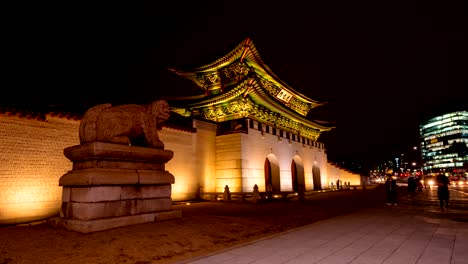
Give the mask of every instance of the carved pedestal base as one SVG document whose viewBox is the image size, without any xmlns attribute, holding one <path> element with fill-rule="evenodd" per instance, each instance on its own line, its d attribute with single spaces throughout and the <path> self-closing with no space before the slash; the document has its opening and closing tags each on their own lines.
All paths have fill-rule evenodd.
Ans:
<svg viewBox="0 0 468 264">
<path fill-rule="evenodd" d="M 107 218 L 103 219 L 89 220 L 81 220 L 69 219 L 61 218 L 58 225 L 62 226 L 70 230 L 75 231 L 82 233 L 89 233 L 93 232 L 106 230 L 114 228 L 145 223 L 152 222 L 162 221 L 181 217 L 181 211 L 173 210 L 174 211 L 169 211 L 146 214 L 133 215 L 129 216 Z"/>
<path fill-rule="evenodd" d="M 62 204 L 59 223 L 68 229 L 84 233 L 99 231 L 130 225 L 166 220 L 181 217 L 181 212 L 171 210 L 171 186 L 174 182 L 174 176 L 164 169 L 165 163 L 173 157 L 173 151 L 95 142 L 64 149 L 65 156 L 73 162 L 73 169 L 61 177 L 59 183 L 63 188 Z"/>
</svg>

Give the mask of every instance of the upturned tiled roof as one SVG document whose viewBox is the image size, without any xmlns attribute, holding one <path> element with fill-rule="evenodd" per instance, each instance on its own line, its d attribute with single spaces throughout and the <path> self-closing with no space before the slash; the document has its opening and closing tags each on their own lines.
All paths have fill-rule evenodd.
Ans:
<svg viewBox="0 0 468 264">
<path fill-rule="evenodd" d="M 214 62 L 186 71 L 182 70 L 170 69 L 169 70 L 192 81 L 200 87 L 206 89 L 205 85 L 199 77 L 202 74 L 208 74 L 212 72 L 215 72 L 231 64 L 239 61 L 244 62 L 250 66 L 254 71 L 268 81 L 293 95 L 298 99 L 303 102 L 310 105 L 310 109 L 321 105 L 325 102 L 321 102 L 312 99 L 303 94 L 298 92 L 286 83 L 280 78 L 265 64 L 253 42 L 250 38 L 246 38 L 230 52 Z M 302 114 L 303 115 L 308 113 Z"/>
<path fill-rule="evenodd" d="M 187 71 L 170 69 L 175 73 L 192 81 L 201 88 L 205 90 L 205 94 L 194 97 L 186 97 L 172 98 L 173 110 L 185 116 L 199 117 L 214 121 L 233 119 L 241 117 L 248 117 L 283 128 L 287 131 L 304 133 L 306 137 L 315 138 L 323 131 L 328 131 L 334 128 L 330 123 L 313 121 L 306 118 L 310 110 L 326 103 L 313 100 L 298 92 L 279 78 L 262 60 L 255 46 L 250 38 L 246 38 L 226 55 L 215 61 Z"/>
<path fill-rule="evenodd" d="M 16 117 L 34 120 L 45 121 L 47 118 L 47 116 L 62 118 L 70 120 L 81 120 L 82 115 L 76 113 L 55 111 L 43 111 L 26 109 L 22 109 L 14 107 L 4 107 L 0 106 L 0 115 L 4 115 L 12 117 Z M 196 129 L 193 127 L 191 118 L 184 117 L 174 112 L 172 112 L 169 119 L 162 126 L 178 130 L 190 132 L 196 132 Z"/>
<path fill-rule="evenodd" d="M 49 115 L 53 117 L 56 117 L 68 119 L 79 120 L 81 119 L 81 115 L 74 113 L 69 112 L 49 111 L 43 111 L 27 109 L 23 109 L 14 107 L 0 107 L 0 114 L 3 114 L 9 116 L 15 116 L 20 118 L 33 119 L 44 121 L 46 120 L 46 116 Z"/>
</svg>

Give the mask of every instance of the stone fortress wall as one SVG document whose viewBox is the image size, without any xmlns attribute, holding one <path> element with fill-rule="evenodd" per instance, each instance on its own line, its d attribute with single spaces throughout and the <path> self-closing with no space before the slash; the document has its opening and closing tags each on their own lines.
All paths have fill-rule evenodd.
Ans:
<svg viewBox="0 0 468 264">
<path fill-rule="evenodd" d="M 207 192 L 222 191 L 225 184 L 230 184 L 235 189 L 249 191 L 253 183 L 264 183 L 262 170 L 265 159 L 278 159 L 281 181 L 281 189 L 290 190 L 291 163 L 293 159 L 304 167 L 306 189 L 310 191 L 313 187 L 312 177 L 314 165 L 319 171 L 323 190 L 329 188 L 329 184 L 344 176 L 354 185 L 360 184 L 360 176 L 332 166 L 327 162 L 324 145 L 307 146 L 299 142 L 290 142 L 254 129 L 247 134 L 237 135 L 242 137 L 237 154 L 228 144 L 233 136 L 216 136 L 216 124 L 193 119 L 194 132 L 164 126 L 159 135 L 166 148 L 174 152 L 174 156 L 166 165 L 166 170 L 175 176 L 175 182 L 172 186 L 172 201 L 182 201 L 197 198 L 200 191 Z M 45 219 L 59 213 L 62 200 L 62 187 L 58 184 L 61 176 L 72 169 L 72 163 L 62 154 L 65 148 L 79 144 L 78 130 L 81 118 L 48 114 L 40 119 L 0 112 L 0 225 L 23 223 Z"/>
<path fill-rule="evenodd" d="M 68 147 L 80 144 L 78 135 L 81 118 L 52 114 L 48 114 L 43 118 L 37 118 L 8 112 L 0 114 L 0 225 L 22 223 L 45 219 L 58 213 L 62 202 L 62 187 L 58 185 L 60 177 L 72 168 L 72 162 L 64 156 L 63 150 Z M 178 201 L 191 199 L 195 196 L 198 189 L 198 184 L 194 179 L 194 171 L 193 167 L 195 163 L 194 150 L 192 144 L 194 137 L 193 133 L 164 127 L 160 134 L 160 138 L 165 144 L 167 149 L 174 151 L 174 158 L 166 166 L 166 170 L 177 176 L 177 183 L 172 186 L 172 199 Z"/>
<path fill-rule="evenodd" d="M 227 184 L 232 192 L 248 192 L 253 190 L 254 185 L 258 186 L 260 191 L 266 191 L 264 167 L 267 159 L 272 167 L 272 176 L 275 180 L 275 189 L 283 191 L 293 191 L 291 166 L 294 161 L 298 171 L 297 175 L 304 178 L 305 190 L 324 189 L 329 187 L 324 185 L 327 183 L 328 179 L 326 168 L 327 159 L 323 143 L 311 141 L 304 143 L 298 137 L 294 140 L 286 138 L 286 133 L 282 136 L 273 134 L 272 129 L 267 130 L 265 125 L 259 127 L 259 122 L 253 120 L 251 128 L 249 125 L 247 134 L 242 133 L 218 136 L 216 139 L 217 181 L 216 191 L 221 192 Z M 316 172 L 321 181 L 313 184 L 313 175 L 312 171 L 315 166 L 318 170 Z"/>
<path fill-rule="evenodd" d="M 42 219 L 57 214 L 61 204 L 62 188 L 58 184 L 59 178 L 71 168 L 72 164 L 63 154 L 64 148 L 79 144 L 78 132 L 79 120 L 50 115 L 46 115 L 45 120 L 33 119 L 14 115 L 0 114 L 0 224 L 11 224 Z"/>
</svg>

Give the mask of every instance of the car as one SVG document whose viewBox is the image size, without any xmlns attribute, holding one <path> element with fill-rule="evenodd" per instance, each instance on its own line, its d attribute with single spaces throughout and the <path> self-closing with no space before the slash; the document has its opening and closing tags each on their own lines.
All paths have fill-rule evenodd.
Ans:
<svg viewBox="0 0 468 264">
<path fill-rule="evenodd" d="M 451 185 L 454 186 L 464 187 L 464 186 L 468 187 L 468 182 L 465 180 L 461 179 L 456 181 L 451 181 Z"/>
<path fill-rule="evenodd" d="M 436 186 L 436 181 L 435 176 L 424 175 L 422 179 L 423 181 L 424 188 L 430 188 Z"/>
</svg>

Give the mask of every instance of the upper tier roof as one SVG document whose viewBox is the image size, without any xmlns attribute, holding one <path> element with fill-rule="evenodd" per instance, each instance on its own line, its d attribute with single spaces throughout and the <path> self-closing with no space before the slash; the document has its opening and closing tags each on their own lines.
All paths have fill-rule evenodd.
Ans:
<svg viewBox="0 0 468 264">
<path fill-rule="evenodd" d="M 310 98 L 298 92 L 283 81 L 263 62 L 251 38 L 247 38 L 225 56 L 209 64 L 187 71 L 168 69 L 190 80 L 205 91 L 205 96 L 221 93 L 232 87 L 234 81 L 239 81 L 251 71 L 255 72 L 269 88 L 278 101 L 305 117 L 312 108 L 325 104 Z M 232 75 L 238 75 L 239 78 L 231 79 Z"/>
<path fill-rule="evenodd" d="M 328 131 L 333 128 L 327 124 L 309 120 L 305 118 L 311 109 L 323 104 L 296 91 L 280 79 L 262 60 L 251 39 L 247 38 L 226 55 L 212 63 L 187 71 L 169 69 L 177 74 L 190 80 L 204 90 L 205 94 L 189 97 L 179 97 L 171 99 L 174 111 L 186 116 L 199 117 L 215 121 L 229 120 L 246 117 L 255 119 L 295 133 L 300 133 L 309 138 L 316 139 L 324 131 Z"/>
</svg>

